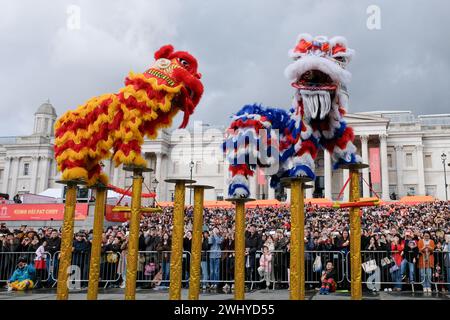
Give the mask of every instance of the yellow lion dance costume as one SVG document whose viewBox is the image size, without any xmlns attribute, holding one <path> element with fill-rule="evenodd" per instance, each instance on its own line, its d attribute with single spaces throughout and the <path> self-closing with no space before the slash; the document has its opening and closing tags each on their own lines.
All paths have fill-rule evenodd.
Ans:
<svg viewBox="0 0 450 320">
<path fill-rule="evenodd" d="M 183 122 L 180 127 L 184 128 L 188 123 L 190 116 L 199 102 L 203 92 L 203 86 L 200 80 L 202 75 L 197 72 L 198 64 L 196 59 L 187 52 L 181 51 L 174 52 L 174 48 L 169 44 L 159 49 L 154 56 L 156 61 L 147 71 L 141 74 L 135 74 L 131 72 L 125 80 L 125 87 L 113 94 L 105 94 L 91 99 L 73 111 L 68 111 L 55 123 L 55 153 L 58 169 L 62 174 L 62 180 L 83 180 L 90 186 L 98 182 L 108 184 L 108 177 L 101 172 L 100 160 L 112 157 L 116 167 L 121 164 L 141 166 L 145 166 L 146 162 L 141 155 L 141 148 L 146 134 L 151 140 L 157 137 L 157 129 L 170 126 L 173 118 L 180 110 L 184 112 Z"/>
</svg>

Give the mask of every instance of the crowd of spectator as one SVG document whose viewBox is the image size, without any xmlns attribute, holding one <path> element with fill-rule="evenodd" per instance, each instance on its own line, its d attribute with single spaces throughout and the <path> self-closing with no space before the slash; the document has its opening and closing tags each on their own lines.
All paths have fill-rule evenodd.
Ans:
<svg viewBox="0 0 450 320">
<path fill-rule="evenodd" d="M 440 283 L 439 289 L 444 290 L 450 287 L 450 270 L 450 203 L 438 201 L 414 206 L 394 204 L 362 209 L 362 227 L 361 248 L 364 262 L 370 261 L 380 267 L 385 266 L 386 273 L 381 275 L 385 290 L 405 290 L 405 281 L 409 283 L 420 282 L 425 293 L 432 291 L 431 284 Z M 289 282 L 290 226 L 290 212 L 288 207 L 259 207 L 246 210 L 246 279 L 249 286 L 253 283 L 267 287 L 274 282 L 279 287 L 287 287 Z M 350 246 L 349 210 L 314 206 L 306 204 L 305 235 L 307 283 L 312 284 L 327 276 L 327 264 L 331 263 L 334 273 L 341 273 L 336 280 L 338 287 L 348 288 L 348 275 L 344 276 L 346 259 Z M 201 272 L 203 289 L 215 289 L 231 290 L 234 277 L 234 209 L 217 208 L 204 210 L 204 215 Z M 40 261 L 37 271 L 42 270 L 41 279 L 42 285 L 52 285 L 57 276 L 58 254 L 61 245 L 60 230 L 47 227 L 34 229 L 26 226 L 11 231 L 3 222 L 0 226 L 0 281 L 4 281 L 12 274 L 6 275 L 17 262 L 6 253 L 31 253 L 28 263 Z M 170 258 L 173 208 L 167 207 L 162 213 L 148 215 L 141 219 L 139 241 L 138 285 L 145 287 L 163 287 L 168 285 L 170 273 Z M 110 286 L 125 286 L 126 254 L 129 235 L 128 222 L 107 227 L 102 236 L 102 249 L 101 280 Z M 88 279 L 88 265 L 93 230 L 80 230 L 74 235 L 72 264 L 79 267 L 81 279 Z M 183 265 L 183 279 L 188 280 L 192 237 L 193 208 L 187 208 L 185 214 L 185 227 Z M 376 271 L 368 268 L 367 278 Z M 87 285 L 87 281 L 81 281 L 81 286 Z M 53 268 L 52 277 L 47 271 Z"/>
</svg>

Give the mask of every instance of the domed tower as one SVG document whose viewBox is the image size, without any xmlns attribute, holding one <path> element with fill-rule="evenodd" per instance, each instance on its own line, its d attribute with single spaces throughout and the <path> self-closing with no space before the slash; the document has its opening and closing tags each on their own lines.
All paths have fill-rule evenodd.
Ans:
<svg viewBox="0 0 450 320">
<path fill-rule="evenodd" d="M 33 133 L 35 135 L 50 136 L 54 136 L 54 124 L 57 116 L 55 109 L 52 105 L 49 100 L 45 101 L 38 109 L 35 114 L 34 128 Z"/>
</svg>

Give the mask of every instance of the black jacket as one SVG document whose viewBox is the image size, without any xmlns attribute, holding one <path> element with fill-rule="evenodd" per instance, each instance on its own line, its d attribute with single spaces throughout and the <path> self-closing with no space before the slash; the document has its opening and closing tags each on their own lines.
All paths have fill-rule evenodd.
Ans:
<svg viewBox="0 0 450 320">
<path fill-rule="evenodd" d="M 246 235 L 245 244 L 246 248 L 248 248 L 250 249 L 250 253 L 251 255 L 255 255 L 256 251 L 261 250 L 262 248 L 263 243 L 262 242 L 261 236 L 256 232 L 252 234 L 248 232 Z"/>
<path fill-rule="evenodd" d="M 50 255 L 52 255 L 58 251 L 60 251 L 61 243 L 61 238 L 59 237 L 55 237 L 57 238 L 47 238 L 47 245 L 44 250 L 50 253 Z"/>
</svg>

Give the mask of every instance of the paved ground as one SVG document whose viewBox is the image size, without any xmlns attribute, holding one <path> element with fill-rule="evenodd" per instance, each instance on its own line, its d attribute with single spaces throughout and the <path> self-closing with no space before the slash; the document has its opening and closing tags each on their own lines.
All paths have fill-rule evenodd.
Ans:
<svg viewBox="0 0 450 320">
<path fill-rule="evenodd" d="M 450 294 L 436 293 L 429 294 L 407 292 L 394 293 L 392 292 L 380 292 L 375 294 L 369 293 L 364 293 L 363 300 L 450 300 Z M 2 289 L 0 292 L 0 300 L 55 300 L 56 296 L 56 289 L 41 289 L 30 292 L 8 292 Z M 260 290 L 256 290 L 251 292 L 246 293 L 246 300 L 285 300 L 289 299 L 289 290 L 283 290 L 270 291 Z M 138 289 L 135 297 L 139 300 L 168 300 L 168 290 L 148 290 Z M 306 295 L 306 299 L 313 300 L 350 300 L 350 293 L 334 293 L 330 295 L 319 295 L 317 291 L 307 291 Z M 105 290 L 101 289 L 99 292 L 99 300 L 124 300 L 124 293 L 123 289 L 109 289 Z M 233 300 L 233 294 L 213 293 L 201 293 L 200 300 Z M 75 300 L 86 300 L 86 290 L 77 290 L 70 293 L 69 298 Z M 187 299 L 188 293 L 188 289 L 182 289 L 182 299 Z"/>
</svg>

